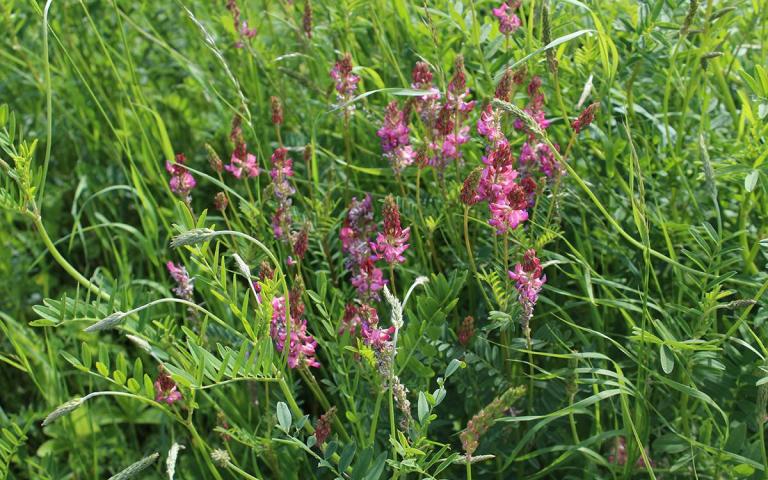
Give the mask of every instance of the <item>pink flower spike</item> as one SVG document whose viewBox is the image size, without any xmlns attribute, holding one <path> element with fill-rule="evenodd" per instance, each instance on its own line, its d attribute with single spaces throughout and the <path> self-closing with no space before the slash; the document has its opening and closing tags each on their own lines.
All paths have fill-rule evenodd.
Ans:
<svg viewBox="0 0 768 480">
<path fill-rule="evenodd" d="M 169 186 L 172 192 L 178 195 L 188 202 L 190 199 L 190 192 L 196 185 L 196 181 L 192 175 L 184 165 L 186 162 L 186 158 L 184 154 L 180 153 L 176 155 L 175 163 L 173 163 L 166 161 L 165 167 L 168 173 L 170 173 L 171 177 L 169 181 Z"/>
<path fill-rule="evenodd" d="M 190 300 L 192 299 L 194 288 L 194 281 L 190 277 L 186 269 L 183 265 L 175 265 L 172 261 L 168 261 L 166 264 L 167 269 L 177 285 L 173 290 L 174 294 L 179 298 Z"/>
<path fill-rule="evenodd" d="M 518 300 L 522 307 L 523 312 L 520 321 L 526 336 L 530 336 L 529 323 L 532 317 L 534 308 L 537 302 L 539 293 L 546 282 L 546 276 L 542 274 L 542 267 L 534 249 L 530 249 L 525 252 L 523 262 L 516 264 L 513 271 L 508 272 L 510 278 L 516 282 L 515 287 L 518 292 Z"/>
<path fill-rule="evenodd" d="M 242 147 L 238 147 L 232 154 L 229 164 L 225 165 L 225 169 L 238 179 L 242 178 L 244 173 L 249 177 L 255 177 L 259 175 L 260 171 L 257 162 L 256 156 L 245 151 L 245 146 L 243 143 Z"/>
<path fill-rule="evenodd" d="M 402 229 L 400 221 L 400 215 L 397 205 L 393 196 L 389 195 L 385 200 L 384 215 L 384 232 L 377 234 L 376 241 L 371 244 L 371 248 L 376 254 L 376 259 L 383 259 L 388 263 L 392 264 L 396 262 L 402 264 L 405 260 L 403 253 L 410 246 L 406 243 L 410 234 L 410 228 Z"/>
<path fill-rule="evenodd" d="M 513 33 L 521 27 L 521 20 L 514 12 L 514 11 L 520 3 L 515 3 L 511 6 L 504 2 L 497 8 L 492 8 L 493 14 L 500 22 L 499 28 L 500 32 L 506 35 Z"/>
<path fill-rule="evenodd" d="M 164 402 L 170 405 L 183 398 L 182 395 L 178 390 L 177 386 L 172 378 L 160 366 L 160 371 L 157 378 L 154 383 L 155 395 L 155 402 Z"/>
</svg>

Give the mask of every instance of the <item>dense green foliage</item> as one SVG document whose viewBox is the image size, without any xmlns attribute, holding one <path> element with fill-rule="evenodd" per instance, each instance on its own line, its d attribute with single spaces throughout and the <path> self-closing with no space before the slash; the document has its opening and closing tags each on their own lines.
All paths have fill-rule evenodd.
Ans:
<svg viewBox="0 0 768 480">
<path fill-rule="evenodd" d="M 491 0 L 312 0 L 310 20 L 307 0 L 74 1 L 4 0 L 0 4 L 0 473 L 14 479 L 169 478 L 165 460 L 171 455 L 176 478 L 670 478 L 768 478 L 764 430 L 768 397 L 768 167 L 768 50 L 768 4 L 763 0 L 523 0 L 517 11 L 522 26 L 508 36 L 501 33 Z M 525 77 L 507 103 L 492 103 L 515 158 L 529 142 L 559 147 L 554 175 L 538 174 L 527 221 L 497 236 L 484 202 L 465 207 L 462 183 L 494 148 L 477 132 L 477 122 L 508 68 Z M 410 235 L 404 263 L 378 261 L 394 298 L 361 298 L 375 307 L 390 340 L 378 345 L 341 329 L 356 296 L 348 253 L 340 238 L 351 202 L 372 194 L 373 239 L 385 212 L 397 208 Z M 421 161 L 435 135 L 415 110 L 422 92 L 412 87 L 411 71 L 419 60 L 429 64 L 442 100 L 456 78 L 461 54 L 475 109 L 448 131 L 469 125 L 469 140 L 445 169 Z M 287 301 L 288 318 L 304 318 L 321 366 L 292 368 L 290 356 L 273 341 L 278 296 Z M 392 100 L 403 110 L 417 161 L 395 175 L 377 135 Z M 535 249 L 547 279 L 525 334 L 525 307 L 509 274 L 528 249 Z M 272 234 L 281 185 L 269 174 L 283 145 L 294 164 L 288 240 Z M 360 81 L 351 101 L 340 106 L 329 71 L 349 53 Z M 222 169 L 241 138 L 261 166 L 261 175 L 239 179 Z M 528 81 L 541 78 L 547 131 L 530 124 Z M 168 180 L 177 152 L 187 161 L 172 177 L 194 176 L 197 183 L 189 198 Z M 170 260 L 194 277 L 194 292 L 182 292 L 166 266 Z M 600 101 L 595 120 L 577 134 L 570 125 L 587 105 Z M 281 101 L 285 119 L 277 127 L 272 120 L 272 96 Z M 309 233 L 306 255 L 295 253 L 303 231 Z"/>
</svg>

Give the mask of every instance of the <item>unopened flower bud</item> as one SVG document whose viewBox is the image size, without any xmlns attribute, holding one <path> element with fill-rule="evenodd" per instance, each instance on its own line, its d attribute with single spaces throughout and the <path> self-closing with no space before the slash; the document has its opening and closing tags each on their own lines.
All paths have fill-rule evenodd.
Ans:
<svg viewBox="0 0 768 480">
<path fill-rule="evenodd" d="M 277 126 L 282 125 L 284 120 L 283 107 L 280 99 L 275 96 L 270 97 L 271 109 L 271 117 L 273 124 Z"/>
<path fill-rule="evenodd" d="M 223 212 L 227 209 L 229 201 L 225 193 L 223 192 L 218 192 L 214 199 L 214 206 L 217 211 Z"/>
<path fill-rule="evenodd" d="M 223 170 L 223 163 L 221 159 L 215 151 L 210 145 L 206 144 L 205 147 L 208 153 L 208 159 L 210 167 L 214 172 L 221 173 Z"/>
<path fill-rule="evenodd" d="M 578 133 L 590 125 L 594 121 L 595 115 L 600 105 L 599 101 L 591 104 L 585 109 L 580 113 L 577 119 L 573 121 L 571 125 L 577 134 Z"/>
</svg>

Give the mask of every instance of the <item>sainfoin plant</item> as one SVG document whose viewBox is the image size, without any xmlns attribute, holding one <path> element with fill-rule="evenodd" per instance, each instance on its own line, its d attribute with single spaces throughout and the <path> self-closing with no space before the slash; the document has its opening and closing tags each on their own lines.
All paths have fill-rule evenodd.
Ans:
<svg viewBox="0 0 768 480">
<path fill-rule="evenodd" d="M 331 1 L 330 0 L 187 2 L 9 2 L 1 8 L 3 73 L 0 90 L 0 338 L 0 478 L 425 479 L 470 478 L 767 478 L 768 330 L 768 205 L 766 187 L 768 95 L 766 8 L 761 2 L 711 1 Z"/>
</svg>

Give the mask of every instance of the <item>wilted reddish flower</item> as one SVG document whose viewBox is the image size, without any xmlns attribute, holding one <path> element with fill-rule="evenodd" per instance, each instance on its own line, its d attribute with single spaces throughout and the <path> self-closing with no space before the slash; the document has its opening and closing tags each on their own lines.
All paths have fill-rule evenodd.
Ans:
<svg viewBox="0 0 768 480">
<path fill-rule="evenodd" d="M 275 96 L 270 96 L 271 115 L 271 119 L 273 124 L 277 126 L 282 125 L 284 120 L 283 107 L 280 99 Z"/>
<path fill-rule="evenodd" d="M 169 183 L 170 188 L 172 192 L 178 195 L 188 202 L 190 199 L 189 195 L 191 191 L 196 185 L 196 181 L 192 175 L 184 165 L 186 162 L 186 156 L 182 153 L 178 153 L 175 158 L 175 163 L 173 163 L 166 161 L 166 169 L 171 176 Z"/>
<path fill-rule="evenodd" d="M 504 392 L 502 395 L 496 398 L 489 404 L 479 412 L 468 422 L 465 430 L 459 434 L 463 448 L 468 458 L 472 456 L 478 447 L 480 439 L 488 430 L 497 418 L 501 417 L 510 407 L 515 400 L 523 395 L 525 391 L 523 387 L 513 387 Z"/>
<path fill-rule="evenodd" d="M 331 424 L 336 412 L 336 407 L 331 407 L 328 411 L 319 418 L 315 426 L 315 432 L 316 444 L 318 448 L 322 446 L 330 435 L 331 433 Z"/>
<path fill-rule="evenodd" d="M 615 438 L 614 444 L 609 452 L 608 462 L 619 465 L 625 465 L 628 459 L 628 455 L 626 449 L 626 439 L 622 436 L 620 436 Z M 645 459 L 641 456 L 636 459 L 635 466 L 639 468 L 645 467 Z M 647 448 L 644 448 L 646 456 L 650 455 Z M 654 466 L 655 464 L 651 458 L 651 465 Z"/>
<path fill-rule="evenodd" d="M 504 2 L 497 8 L 493 8 L 493 15 L 498 19 L 500 24 L 499 27 L 500 32 L 506 35 L 515 32 L 521 25 L 521 19 L 513 12 L 519 7 L 520 3 L 518 2 L 512 2 L 510 3 Z"/>
<path fill-rule="evenodd" d="M 291 221 L 290 211 L 287 208 L 279 207 L 272 216 L 271 224 L 275 238 L 279 239 L 283 239 L 287 238 Z"/>
<path fill-rule="evenodd" d="M 471 316 L 467 316 L 460 325 L 458 333 L 458 340 L 462 346 L 467 346 L 471 340 L 474 335 L 474 318 Z"/>
<path fill-rule="evenodd" d="M 482 198 L 478 193 L 478 187 L 483 169 L 480 166 L 471 172 L 464 181 L 461 192 L 460 198 L 463 203 L 468 206 L 472 206 L 482 200 Z"/>
<path fill-rule="evenodd" d="M 575 132 L 579 133 L 588 126 L 594 121 L 595 114 L 600 106 L 600 102 L 596 102 L 591 104 L 583 110 L 577 118 L 573 121 L 571 125 Z"/>
<path fill-rule="evenodd" d="M 303 29 L 305 34 L 307 38 L 312 39 L 312 9 L 310 0 L 306 0 L 304 10 L 302 21 Z"/>
<path fill-rule="evenodd" d="M 182 393 L 179 391 L 175 382 L 165 370 L 161 366 L 159 369 L 158 376 L 154 382 L 155 396 L 155 402 L 164 402 L 170 405 L 179 400 L 182 399 Z"/>
<path fill-rule="evenodd" d="M 299 259 L 303 259 L 305 255 L 308 248 L 308 240 L 310 227 L 310 223 L 305 223 L 302 229 L 296 233 L 292 236 L 293 244 L 292 246 L 293 252 Z"/>
<path fill-rule="evenodd" d="M 340 335 L 347 331 L 351 335 L 355 335 L 358 327 L 365 323 L 366 324 L 376 326 L 379 322 L 377 309 L 365 303 L 361 303 L 357 305 L 353 303 L 350 303 L 345 306 L 345 312 L 339 332 Z"/>
<path fill-rule="evenodd" d="M 273 267 L 270 263 L 266 261 L 262 261 L 259 266 L 259 278 L 263 281 L 268 279 L 270 280 L 274 279 L 275 271 Z"/>
<path fill-rule="evenodd" d="M 545 99 L 544 95 L 540 90 L 542 82 L 540 77 L 534 76 L 529 83 L 527 90 L 529 97 L 529 102 L 524 110 L 538 125 L 540 129 L 545 130 L 550 125 L 550 121 L 546 119 L 544 108 L 544 103 Z M 518 118 L 514 123 L 515 128 L 519 130 L 526 129 L 522 120 Z M 530 136 L 533 137 L 533 133 L 529 132 Z"/>
<path fill-rule="evenodd" d="M 495 91 L 494 97 L 501 100 L 509 102 L 515 83 L 514 79 L 515 73 L 510 67 L 504 73 Z"/>
<path fill-rule="evenodd" d="M 463 113 L 468 113 L 473 109 L 476 103 L 475 101 L 464 101 L 470 93 L 466 85 L 466 72 L 464 66 L 464 61 L 463 56 L 459 55 L 455 60 L 454 69 L 454 74 L 449 83 L 447 89 L 447 105 L 453 110 L 457 110 Z"/>
<path fill-rule="evenodd" d="M 208 155 L 209 165 L 212 170 L 218 173 L 222 172 L 224 168 L 223 162 L 217 153 L 208 145 L 205 146 L 208 151 Z"/>
<path fill-rule="evenodd" d="M 439 90 L 433 86 L 433 75 L 427 62 L 417 62 L 412 72 L 412 79 L 411 88 L 415 90 L 421 90 L 425 93 L 414 98 L 415 109 L 426 125 L 432 125 L 439 110 L 439 100 L 441 96 Z"/>
<path fill-rule="evenodd" d="M 384 231 L 377 234 L 376 243 L 371 243 L 371 247 L 376 255 L 376 259 L 382 259 L 391 264 L 397 262 L 402 263 L 406 260 L 402 255 L 409 246 L 407 242 L 410 232 L 410 227 L 402 229 L 400 219 L 399 209 L 393 195 L 386 196 L 383 213 L 384 217 Z"/>
<path fill-rule="evenodd" d="M 218 192 L 214 199 L 214 208 L 219 211 L 223 212 L 227 209 L 229 201 L 225 193 L 223 192 Z"/>
</svg>

